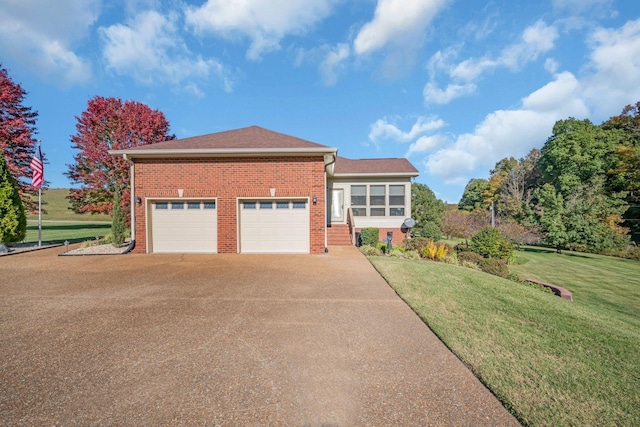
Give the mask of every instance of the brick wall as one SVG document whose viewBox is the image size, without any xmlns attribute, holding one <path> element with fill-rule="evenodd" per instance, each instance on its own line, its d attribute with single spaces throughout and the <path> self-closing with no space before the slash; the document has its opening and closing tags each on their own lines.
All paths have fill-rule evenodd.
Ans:
<svg viewBox="0 0 640 427">
<path fill-rule="evenodd" d="M 401 228 L 379 228 L 379 239 L 378 237 L 379 242 L 383 242 L 387 237 L 387 232 L 392 230 L 393 234 L 392 242 L 393 246 L 403 246 L 403 241 L 405 238 L 405 234 Z M 360 232 L 362 228 L 356 228 L 355 232 Z"/>
<path fill-rule="evenodd" d="M 276 188 L 275 197 L 309 198 L 310 220 L 310 253 L 324 253 L 325 220 L 324 179 L 324 160 L 322 156 L 308 157 L 278 157 L 192 159 L 135 159 L 135 196 L 144 199 L 165 198 L 178 198 L 178 189 L 183 189 L 183 198 L 217 198 L 218 228 L 218 253 L 238 253 L 238 237 L 237 198 L 251 197 L 260 198 L 270 198 L 270 188 Z M 147 252 L 146 207 L 144 202 L 140 205 L 136 205 L 136 253 L 143 253 Z M 311 201 L 314 195 L 318 198 L 315 206 Z"/>
</svg>

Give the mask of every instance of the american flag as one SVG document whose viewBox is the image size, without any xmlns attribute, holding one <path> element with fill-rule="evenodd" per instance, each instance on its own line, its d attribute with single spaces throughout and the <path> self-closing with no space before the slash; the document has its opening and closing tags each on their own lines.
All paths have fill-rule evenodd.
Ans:
<svg viewBox="0 0 640 427">
<path fill-rule="evenodd" d="M 33 171 L 32 184 L 33 188 L 39 188 L 42 186 L 44 179 L 44 170 L 43 166 L 42 155 L 40 146 L 38 146 L 35 154 L 31 161 L 30 166 Z"/>
</svg>

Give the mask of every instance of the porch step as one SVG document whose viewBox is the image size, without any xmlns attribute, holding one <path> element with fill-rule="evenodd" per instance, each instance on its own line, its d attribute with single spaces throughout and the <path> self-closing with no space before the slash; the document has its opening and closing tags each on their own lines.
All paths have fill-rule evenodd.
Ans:
<svg viewBox="0 0 640 427">
<path fill-rule="evenodd" d="M 327 234 L 328 244 L 334 246 L 345 246 L 352 245 L 351 238 L 349 234 L 349 226 L 346 224 L 333 224 L 328 226 L 327 227 Z"/>
</svg>

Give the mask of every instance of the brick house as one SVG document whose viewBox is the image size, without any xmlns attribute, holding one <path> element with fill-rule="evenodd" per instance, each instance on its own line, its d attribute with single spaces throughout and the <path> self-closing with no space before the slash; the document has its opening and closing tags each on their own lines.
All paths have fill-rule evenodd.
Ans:
<svg viewBox="0 0 640 427">
<path fill-rule="evenodd" d="M 330 245 L 353 244 L 355 235 L 362 227 L 379 227 L 381 240 L 386 237 L 386 231 L 394 231 L 396 236 L 403 236 L 403 222 L 411 213 L 411 179 L 419 173 L 406 159 L 378 159 L 350 160 L 337 156 L 337 149 L 257 127 L 251 127 L 119 150 L 111 150 L 110 154 L 124 157 L 131 166 L 132 204 L 132 237 L 136 242 L 134 252 L 225 253 L 324 253 Z M 400 242 L 403 237 L 394 237 L 394 242 Z"/>
</svg>

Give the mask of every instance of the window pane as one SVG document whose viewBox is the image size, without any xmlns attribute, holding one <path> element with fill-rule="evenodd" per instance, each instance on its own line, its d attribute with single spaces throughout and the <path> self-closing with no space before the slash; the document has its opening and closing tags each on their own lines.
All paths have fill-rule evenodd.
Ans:
<svg viewBox="0 0 640 427">
<path fill-rule="evenodd" d="M 366 206 L 366 186 L 362 185 L 351 186 L 351 206 Z"/>
<path fill-rule="evenodd" d="M 353 208 L 352 206 L 352 212 L 354 216 L 366 216 L 366 208 Z"/>
<path fill-rule="evenodd" d="M 293 204 L 293 209 L 305 209 L 306 207 L 306 201 L 294 201 Z"/>
<path fill-rule="evenodd" d="M 166 202 L 156 202 L 155 205 L 157 210 L 164 210 L 168 209 L 168 203 Z"/>
<path fill-rule="evenodd" d="M 187 204 L 187 208 L 191 210 L 199 210 L 200 208 L 200 202 L 188 202 Z"/>
<path fill-rule="evenodd" d="M 269 201 L 265 202 L 264 201 L 260 202 L 260 209 L 272 209 L 273 206 L 273 202 Z"/>
<path fill-rule="evenodd" d="M 204 209 L 215 209 L 216 207 L 216 203 L 215 201 L 211 201 L 209 202 L 204 202 Z"/>
<path fill-rule="evenodd" d="M 276 208 L 279 209 L 288 209 L 289 207 L 289 202 L 287 201 L 280 201 L 276 202 Z"/>
<path fill-rule="evenodd" d="M 246 209 L 256 209 L 256 202 L 243 202 L 243 208 Z"/>
<path fill-rule="evenodd" d="M 184 209 L 184 203 L 182 202 L 172 202 L 171 204 L 171 208 L 175 210 L 176 209 Z"/>
<path fill-rule="evenodd" d="M 389 205 L 405 205 L 405 186 L 401 185 L 391 185 L 389 191 Z"/>
<path fill-rule="evenodd" d="M 373 184 L 370 188 L 370 206 L 384 206 L 386 203 L 385 190 L 385 186 L 375 185 L 374 187 Z"/>
<path fill-rule="evenodd" d="M 370 215 L 373 216 L 385 216 L 385 208 L 371 208 L 370 211 Z"/>
<path fill-rule="evenodd" d="M 390 207 L 390 216 L 404 216 L 404 208 L 396 208 L 392 207 L 391 209 Z"/>
</svg>

